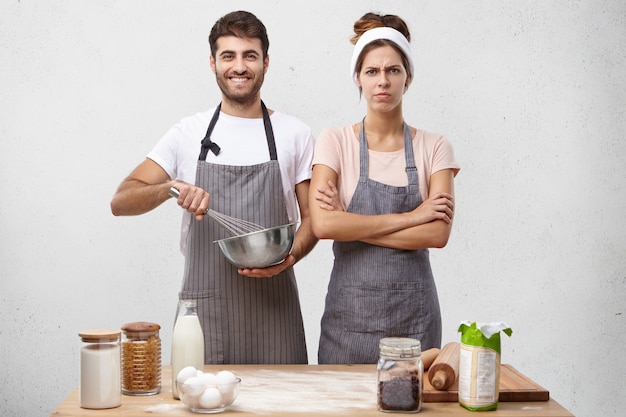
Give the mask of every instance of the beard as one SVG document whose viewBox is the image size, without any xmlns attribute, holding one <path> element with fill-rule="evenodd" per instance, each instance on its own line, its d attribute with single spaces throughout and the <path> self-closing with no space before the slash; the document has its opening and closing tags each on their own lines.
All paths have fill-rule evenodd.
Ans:
<svg viewBox="0 0 626 417">
<path fill-rule="evenodd" d="M 228 74 L 220 73 L 216 73 L 216 79 L 218 86 L 222 93 L 224 99 L 239 105 L 246 105 L 256 101 L 259 95 L 260 90 L 264 80 L 264 73 L 262 72 L 255 74 L 247 71 L 241 74 L 233 73 Z M 228 78 L 234 76 L 248 77 L 252 83 L 242 86 L 234 85 Z"/>
</svg>

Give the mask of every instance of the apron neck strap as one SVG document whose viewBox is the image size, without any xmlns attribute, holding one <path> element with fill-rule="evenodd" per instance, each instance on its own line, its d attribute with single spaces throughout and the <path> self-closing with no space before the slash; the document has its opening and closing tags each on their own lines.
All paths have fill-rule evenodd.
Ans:
<svg viewBox="0 0 626 417">
<path fill-rule="evenodd" d="M 221 102 L 216 108 L 208 127 L 205 136 L 201 142 L 201 151 L 199 156 L 199 160 L 206 161 L 207 155 L 209 150 L 214 153 L 215 156 L 219 155 L 221 149 L 218 144 L 212 141 L 210 137 L 219 117 L 221 109 Z M 268 144 L 268 148 L 271 160 L 277 160 L 277 154 L 274 135 L 268 111 L 263 101 L 261 103 L 266 139 Z"/>
<path fill-rule="evenodd" d="M 277 160 L 277 154 L 274 134 L 272 126 L 270 119 L 269 113 L 263 101 L 261 99 L 261 104 L 263 115 L 263 119 L 266 136 L 271 161 L 272 160 Z"/>
<path fill-rule="evenodd" d="M 208 127 L 207 131 L 204 138 L 201 142 L 201 152 L 199 158 L 199 160 L 205 161 L 209 150 L 210 150 L 217 156 L 220 152 L 221 148 L 215 143 L 211 141 L 210 136 L 212 132 L 219 117 L 220 112 L 221 108 L 221 102 L 216 108 Z"/>
<path fill-rule="evenodd" d="M 408 125 L 403 121 L 404 144 L 405 154 L 405 171 L 407 174 L 409 186 L 417 185 L 417 171 L 415 163 L 412 141 L 412 139 Z M 364 118 L 360 125 L 359 139 L 360 143 L 360 179 L 365 181 L 369 176 L 369 160 L 368 145 L 364 127 Z"/>
</svg>

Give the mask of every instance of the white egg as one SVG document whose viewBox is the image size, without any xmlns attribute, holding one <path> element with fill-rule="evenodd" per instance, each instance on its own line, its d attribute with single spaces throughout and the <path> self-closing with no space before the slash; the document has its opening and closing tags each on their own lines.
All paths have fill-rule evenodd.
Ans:
<svg viewBox="0 0 626 417">
<path fill-rule="evenodd" d="M 231 402 L 234 400 L 237 377 L 233 373 L 229 371 L 220 371 L 216 376 L 219 383 L 218 388 L 224 398 L 224 402 Z"/>
<path fill-rule="evenodd" d="M 235 392 L 236 384 L 234 383 L 230 383 L 232 384 L 227 384 L 219 385 L 218 388 L 222 396 L 223 402 L 226 403 L 231 403 L 234 401 L 235 397 Z"/>
<path fill-rule="evenodd" d="M 206 388 L 211 387 L 217 387 L 218 383 L 218 380 L 215 374 L 211 373 L 202 373 L 204 374 L 200 376 L 200 378 L 204 383 Z"/>
<path fill-rule="evenodd" d="M 201 377 L 202 376 L 204 372 L 201 370 L 197 370 L 196 372 L 196 376 L 199 377 Z"/>
<path fill-rule="evenodd" d="M 218 381 L 218 384 L 229 384 L 236 381 L 236 377 L 232 372 L 224 370 L 224 371 L 217 372 L 216 377 Z"/>
<path fill-rule="evenodd" d="M 192 377 L 197 376 L 197 372 L 194 366 L 187 366 L 179 371 L 179 372 L 176 379 L 179 384 L 183 384 L 186 380 Z"/>
<path fill-rule="evenodd" d="M 200 395 L 204 391 L 205 387 L 204 383 L 201 378 L 195 376 L 187 379 L 184 383 L 182 390 L 186 397 L 196 397 Z"/>
<path fill-rule="evenodd" d="M 219 407 L 222 401 L 222 397 L 220 392 L 215 388 L 206 388 L 202 394 L 199 399 L 199 404 L 201 408 L 210 409 Z"/>
<path fill-rule="evenodd" d="M 199 404 L 199 400 L 200 396 L 195 396 L 195 397 L 187 395 L 182 395 L 180 398 L 185 405 L 192 408 L 198 408 Z"/>
</svg>

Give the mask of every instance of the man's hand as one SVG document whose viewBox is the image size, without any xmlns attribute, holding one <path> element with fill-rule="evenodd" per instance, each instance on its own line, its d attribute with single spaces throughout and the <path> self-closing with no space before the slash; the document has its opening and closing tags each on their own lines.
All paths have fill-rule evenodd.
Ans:
<svg viewBox="0 0 626 417">
<path fill-rule="evenodd" d="M 277 275 L 286 269 L 294 265 L 296 260 L 293 255 L 289 254 L 282 262 L 276 265 L 271 266 L 264 268 L 239 268 L 238 273 L 245 276 L 253 278 L 269 278 Z"/>
<path fill-rule="evenodd" d="M 181 181 L 177 181 L 170 190 L 169 194 L 176 198 L 179 206 L 195 215 L 197 221 L 203 220 L 208 208 L 210 200 L 210 194 L 201 188 Z"/>
</svg>

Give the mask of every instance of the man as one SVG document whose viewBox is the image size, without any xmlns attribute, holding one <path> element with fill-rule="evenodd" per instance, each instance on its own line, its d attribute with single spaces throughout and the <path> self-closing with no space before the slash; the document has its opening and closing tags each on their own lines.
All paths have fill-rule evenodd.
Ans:
<svg viewBox="0 0 626 417">
<path fill-rule="evenodd" d="M 183 286 L 178 297 L 196 299 L 205 338 L 205 363 L 307 363 L 306 345 L 296 283 L 292 266 L 312 249 L 317 241 L 312 233 L 307 201 L 314 141 L 310 127 L 290 116 L 267 109 L 261 100 L 260 91 L 269 63 L 267 34 L 263 23 L 249 12 L 237 11 L 225 15 L 215 23 L 209 36 L 211 50 L 210 65 L 222 94 L 222 102 L 216 108 L 184 119 L 170 129 L 142 163 L 121 183 L 111 202 L 113 215 L 136 215 L 152 210 L 168 199 L 171 187 L 179 191 L 178 204 L 185 210 L 181 236 L 181 247 L 186 259 Z M 269 227 L 295 222 L 300 212 L 300 223 L 291 253 L 281 264 L 265 268 L 237 269 L 227 261 L 214 241 L 226 237 L 225 232 L 204 214 L 210 204 L 212 210 Z"/>
</svg>

